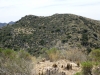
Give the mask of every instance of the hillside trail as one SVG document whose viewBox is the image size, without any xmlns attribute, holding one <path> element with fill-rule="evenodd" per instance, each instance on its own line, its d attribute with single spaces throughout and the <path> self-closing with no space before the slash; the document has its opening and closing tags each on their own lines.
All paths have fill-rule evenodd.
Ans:
<svg viewBox="0 0 100 75">
<path fill-rule="evenodd" d="M 74 75 L 76 73 L 81 71 L 81 67 L 77 66 L 77 64 L 73 62 L 66 60 L 61 60 L 50 62 L 49 60 L 47 61 L 48 60 L 40 62 L 39 62 L 35 65 L 33 70 L 32 71 L 32 75 Z M 72 65 L 72 68 L 68 70 L 66 67 L 67 67 L 67 63 L 68 64 Z"/>
</svg>

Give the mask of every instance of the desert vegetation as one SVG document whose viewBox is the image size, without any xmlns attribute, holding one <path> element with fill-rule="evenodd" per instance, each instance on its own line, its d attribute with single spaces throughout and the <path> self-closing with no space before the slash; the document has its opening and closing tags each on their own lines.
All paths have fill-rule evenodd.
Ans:
<svg viewBox="0 0 100 75">
<path fill-rule="evenodd" d="M 76 49 L 79 50 L 83 50 L 88 51 L 88 53 L 93 49 L 100 48 L 100 40 L 99 42 L 100 36 L 100 22 L 98 21 L 87 18 L 80 16 L 72 14 L 54 14 L 54 15 L 46 17 L 42 17 L 33 15 L 27 15 L 24 17 L 23 17 L 18 21 L 17 21 L 12 25 L 8 25 L 4 27 L 0 28 L 0 48 L 9 48 L 17 51 L 21 49 L 26 50 L 31 54 L 36 56 L 40 56 L 38 55 L 43 54 L 41 51 L 43 48 L 47 48 L 48 50 L 54 47 L 60 50 L 72 50 Z"/>
<path fill-rule="evenodd" d="M 95 49 L 97 50 L 93 50 L 89 53 L 88 57 L 88 60 L 86 61 L 81 62 L 81 68 L 82 68 L 81 72 L 76 73 L 75 75 L 100 75 L 100 49 Z"/>
<path fill-rule="evenodd" d="M 27 15 L 24 17 L 23 17 L 18 21 L 12 25 L 8 25 L 1 28 L 0 29 L 0 75 L 4 74 L 5 75 L 100 75 L 100 22 L 98 21 L 87 18 L 84 17 L 71 14 L 54 14 L 54 15 L 46 17 L 43 17 L 31 15 Z"/>
<path fill-rule="evenodd" d="M 77 50 L 64 51 L 60 52 L 62 51 L 55 49 L 57 48 L 53 48 L 49 50 L 44 49 L 45 53 L 44 54 L 39 56 L 40 57 L 35 57 L 31 55 L 27 52 L 23 50 L 16 51 L 9 49 L 0 49 L 0 74 L 3 75 L 1 74 L 10 75 L 68 75 L 66 74 L 71 75 L 99 75 L 100 73 L 100 62 L 99 64 L 100 60 L 99 61 L 100 57 L 99 52 L 100 54 L 100 49 L 92 50 L 88 55 L 84 53 Z M 79 54 L 80 56 L 77 55 Z M 65 53 L 62 53 L 63 52 Z"/>
<path fill-rule="evenodd" d="M 33 61 L 32 63 L 33 58 L 30 54 L 23 50 L 21 50 L 17 52 L 9 49 L 0 49 L 0 75 L 31 75 L 31 70 L 33 67 Z"/>
<path fill-rule="evenodd" d="M 55 48 L 51 48 L 50 50 L 46 49 L 42 50 L 44 51 L 44 56 L 42 55 L 40 55 L 40 59 L 41 57 L 40 61 L 36 64 L 38 65 L 34 67 L 38 68 L 36 69 L 38 70 L 34 73 L 37 73 L 34 75 L 68 75 L 66 74 L 71 75 L 99 75 L 100 71 L 99 57 L 100 59 L 99 53 L 100 49 L 93 50 L 88 54 L 89 53 L 85 53 L 81 51 L 75 50 L 71 50 L 61 51 Z M 43 58 L 45 58 L 45 61 L 42 59 Z"/>
</svg>

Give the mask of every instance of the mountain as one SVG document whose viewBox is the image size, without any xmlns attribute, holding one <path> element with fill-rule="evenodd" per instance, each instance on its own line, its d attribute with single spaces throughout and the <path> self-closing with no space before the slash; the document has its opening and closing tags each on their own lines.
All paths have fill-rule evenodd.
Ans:
<svg viewBox="0 0 100 75">
<path fill-rule="evenodd" d="M 8 24 L 12 25 L 13 24 L 16 22 L 10 21 Z"/>
<path fill-rule="evenodd" d="M 8 24 L 6 23 L 0 23 L 0 28 Z"/>
<path fill-rule="evenodd" d="M 8 24 L 12 25 L 12 24 L 16 23 L 12 21 L 8 23 L 0 23 L 0 28 L 7 25 Z"/>
<path fill-rule="evenodd" d="M 12 25 L 8 25 L 0 29 L 0 47 L 3 48 L 10 48 L 15 50 L 19 50 L 21 49 L 26 50 L 30 53 L 34 55 L 36 55 L 41 54 L 43 49 L 46 48 L 54 48 L 54 47 L 60 50 L 80 50 L 84 51 L 89 52 L 93 49 L 98 48 L 100 48 L 100 21 L 95 20 L 91 19 L 76 15 L 72 14 L 54 14 L 54 15 L 46 17 L 40 16 L 31 15 L 27 15 L 24 17 L 23 17 L 18 21 Z"/>
</svg>

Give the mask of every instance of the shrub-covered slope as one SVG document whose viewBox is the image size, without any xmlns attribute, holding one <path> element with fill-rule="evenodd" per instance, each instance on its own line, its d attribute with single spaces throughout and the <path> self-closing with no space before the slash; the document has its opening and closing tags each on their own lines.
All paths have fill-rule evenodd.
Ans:
<svg viewBox="0 0 100 75">
<path fill-rule="evenodd" d="M 16 50 L 22 49 L 27 50 L 34 55 L 39 54 L 41 53 L 41 49 L 45 48 L 49 48 L 54 47 L 59 49 L 60 50 L 70 50 L 74 49 L 83 50 L 87 50 L 88 52 L 93 48 L 100 48 L 100 21 L 98 21 L 90 19 L 84 17 L 71 14 L 54 14 L 54 15 L 46 17 L 40 16 L 28 15 L 24 17 L 23 17 L 18 21 L 14 24 L 13 25 L 9 25 L 0 29 L 0 47 L 5 48 L 10 48 Z"/>
</svg>

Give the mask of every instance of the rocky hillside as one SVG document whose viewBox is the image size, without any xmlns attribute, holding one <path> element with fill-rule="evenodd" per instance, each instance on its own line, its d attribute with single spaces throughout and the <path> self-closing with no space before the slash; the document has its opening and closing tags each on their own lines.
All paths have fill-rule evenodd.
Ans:
<svg viewBox="0 0 100 75">
<path fill-rule="evenodd" d="M 100 48 L 100 21 L 98 21 L 87 18 L 84 17 L 71 14 L 54 14 L 54 15 L 46 17 L 40 16 L 28 15 L 24 17 L 23 17 L 18 21 L 14 24 L 13 25 L 9 25 L 0 29 L 0 47 L 3 48 L 10 48 L 16 50 L 22 49 L 26 50 L 34 55 L 41 54 L 41 49 L 46 48 L 52 48 L 54 47 L 60 50 L 73 50 L 73 49 L 86 51 L 89 52 L 92 50 L 90 49 L 99 48 Z"/>
</svg>

